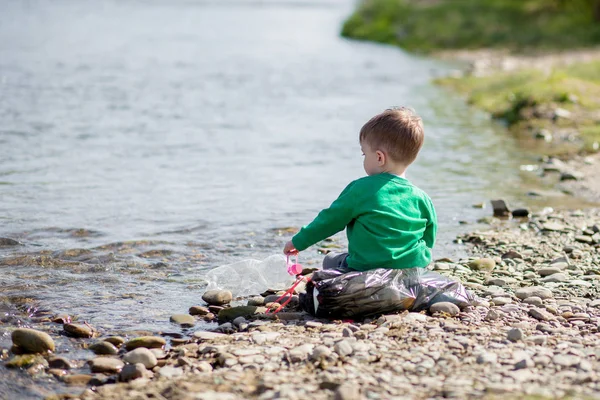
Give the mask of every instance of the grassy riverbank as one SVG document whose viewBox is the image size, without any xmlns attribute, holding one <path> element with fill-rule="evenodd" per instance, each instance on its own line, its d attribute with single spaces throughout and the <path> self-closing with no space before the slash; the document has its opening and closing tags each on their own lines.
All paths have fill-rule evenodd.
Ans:
<svg viewBox="0 0 600 400">
<path fill-rule="evenodd" d="M 511 131 L 526 139 L 531 139 L 540 152 L 550 155 L 563 155 L 580 151 L 593 152 L 598 150 L 600 139 L 600 61 L 553 68 L 547 71 L 532 69 L 494 73 L 488 76 L 468 76 L 457 78 L 450 77 L 438 80 L 440 84 L 450 87 L 466 95 L 469 103 L 490 113 L 492 116 L 506 121 Z"/>
<path fill-rule="evenodd" d="M 563 2 L 548 0 L 530 0 L 516 1 L 512 0 L 458 1 L 439 0 L 435 1 L 391 0 L 364 0 L 343 25 L 342 35 L 354 39 L 374 41 L 397 45 L 411 51 L 428 52 L 439 50 L 495 48 L 516 51 L 571 49 L 597 45 L 600 41 L 600 27 L 591 11 L 583 6 L 575 4 L 582 1 Z"/>
</svg>

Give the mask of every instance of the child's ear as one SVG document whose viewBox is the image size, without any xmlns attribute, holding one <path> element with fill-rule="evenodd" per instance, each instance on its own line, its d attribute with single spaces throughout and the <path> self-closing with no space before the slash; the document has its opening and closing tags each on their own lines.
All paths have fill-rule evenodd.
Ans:
<svg viewBox="0 0 600 400">
<path fill-rule="evenodd" d="M 383 166 L 384 165 L 386 161 L 386 157 L 385 153 L 379 150 L 377 150 L 376 153 L 379 166 Z"/>
</svg>

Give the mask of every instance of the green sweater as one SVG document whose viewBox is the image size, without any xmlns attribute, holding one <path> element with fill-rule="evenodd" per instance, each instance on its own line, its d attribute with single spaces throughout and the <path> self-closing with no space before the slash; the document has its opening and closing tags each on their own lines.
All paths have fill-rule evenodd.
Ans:
<svg viewBox="0 0 600 400">
<path fill-rule="evenodd" d="M 362 271 L 378 268 L 399 269 L 417 267 L 426 267 L 431 261 L 431 250 L 434 245 L 437 228 L 437 217 L 431 200 L 428 195 L 405 179 L 388 173 L 383 173 L 362 178 L 351 182 L 329 208 L 322 210 L 312 222 L 302 228 L 291 240 L 297 250 L 301 251 L 318 242 L 346 228 L 349 245 L 347 262 L 350 269 Z"/>
</svg>

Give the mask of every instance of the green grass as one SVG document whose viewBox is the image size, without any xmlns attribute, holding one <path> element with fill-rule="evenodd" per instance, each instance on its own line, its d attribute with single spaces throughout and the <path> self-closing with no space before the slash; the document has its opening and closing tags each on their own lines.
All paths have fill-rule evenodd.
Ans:
<svg viewBox="0 0 600 400">
<path fill-rule="evenodd" d="M 533 70 L 528 70 L 506 73 L 499 73 L 484 77 L 442 78 L 438 83 L 465 94 L 469 103 L 490 113 L 493 117 L 505 120 L 511 130 L 521 135 L 533 136 L 535 132 L 544 129 L 554 132 L 573 130 L 577 139 L 562 146 L 553 145 L 553 149 L 546 149 L 548 153 L 559 154 L 577 151 L 597 151 L 600 138 L 600 61 L 583 64 L 576 64 L 568 67 L 556 68 L 549 73 Z M 558 109 L 568 110 L 571 114 L 568 118 L 556 117 L 554 112 Z"/>
<path fill-rule="evenodd" d="M 397 45 L 412 51 L 429 52 L 438 50 L 491 48 L 498 49 L 508 49 L 515 52 L 529 51 L 533 49 L 540 51 L 589 47 L 600 43 L 600 23 L 596 22 L 590 10 L 573 6 L 573 1 L 564 3 L 563 8 L 559 7 L 556 1 L 548 0 L 363 0 L 355 12 L 344 22 L 342 36 L 360 40 L 368 40 Z"/>
</svg>

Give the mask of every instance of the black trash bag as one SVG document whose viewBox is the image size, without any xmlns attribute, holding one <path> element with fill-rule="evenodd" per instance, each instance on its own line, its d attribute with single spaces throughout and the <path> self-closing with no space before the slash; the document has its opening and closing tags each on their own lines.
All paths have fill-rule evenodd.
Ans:
<svg viewBox="0 0 600 400">
<path fill-rule="evenodd" d="M 412 268 L 408 269 L 376 269 L 362 272 L 358 271 L 347 272 L 334 269 L 316 271 L 306 286 L 306 293 L 300 294 L 300 303 L 303 310 L 317 317 L 336 319 L 359 319 L 376 315 L 406 310 L 413 311 L 419 311 L 429 308 L 432 304 L 440 302 L 450 302 L 462 308 L 470 304 L 475 299 L 465 288 L 462 284 L 447 277 L 423 268 Z"/>
</svg>

